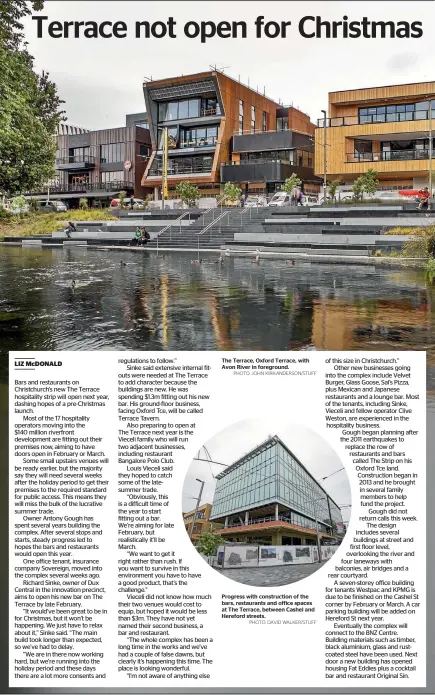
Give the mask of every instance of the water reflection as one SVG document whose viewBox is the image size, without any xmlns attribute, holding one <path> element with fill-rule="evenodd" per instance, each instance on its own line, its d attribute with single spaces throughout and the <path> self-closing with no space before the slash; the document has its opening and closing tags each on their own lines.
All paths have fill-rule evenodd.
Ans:
<svg viewBox="0 0 435 695">
<path fill-rule="evenodd" d="M 428 350 L 429 385 L 434 381 L 435 350 L 434 289 L 426 284 L 424 274 L 413 270 L 386 270 L 373 267 L 314 264 L 307 262 L 261 261 L 258 266 L 249 259 L 226 258 L 223 264 L 218 263 L 215 256 L 205 257 L 201 264 L 192 264 L 190 254 L 164 254 L 159 256 L 132 252 L 105 252 L 89 249 L 45 249 L 2 247 L 0 251 L 0 312 L 1 380 L 6 380 L 6 357 L 9 350 L 115 349 L 146 350 L 286 350 L 290 349 L 371 350 Z"/>
</svg>

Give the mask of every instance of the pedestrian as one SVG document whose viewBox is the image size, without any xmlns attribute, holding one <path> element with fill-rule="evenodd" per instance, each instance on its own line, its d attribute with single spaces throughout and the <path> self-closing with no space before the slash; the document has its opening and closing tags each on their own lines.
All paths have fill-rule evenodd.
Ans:
<svg viewBox="0 0 435 695">
<path fill-rule="evenodd" d="M 133 209 L 134 207 L 134 199 L 133 194 L 130 199 L 130 208 Z"/>
<path fill-rule="evenodd" d="M 69 221 L 67 226 L 64 230 L 68 240 L 69 239 L 71 238 L 71 233 L 77 231 L 75 225 L 70 221 Z"/>
<path fill-rule="evenodd" d="M 303 204 L 303 194 L 301 190 L 298 192 L 297 203 L 298 205 L 302 206 Z"/>
<path fill-rule="evenodd" d="M 421 210 L 429 208 L 428 207 L 429 198 L 430 196 L 428 187 L 424 187 L 426 188 L 420 190 L 419 193 L 419 197 L 420 201 L 418 206 L 417 209 Z"/>
</svg>

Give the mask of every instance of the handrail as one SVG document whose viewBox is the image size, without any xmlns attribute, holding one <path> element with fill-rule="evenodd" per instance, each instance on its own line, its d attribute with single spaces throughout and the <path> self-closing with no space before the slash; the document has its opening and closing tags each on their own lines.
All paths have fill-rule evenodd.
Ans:
<svg viewBox="0 0 435 695">
<path fill-rule="evenodd" d="M 171 221 L 168 225 L 158 232 L 154 238 L 155 239 L 157 240 L 157 252 L 158 250 L 158 239 L 160 235 L 167 231 L 167 230 L 172 228 L 176 223 L 180 223 L 180 230 L 181 232 L 181 220 L 185 218 L 188 214 L 190 217 L 190 210 L 188 210 L 178 217 Z"/>
<path fill-rule="evenodd" d="M 199 261 L 200 245 L 200 238 L 203 234 L 209 230 L 211 230 L 214 225 L 218 222 L 220 223 L 223 218 L 228 215 L 229 216 L 230 210 L 227 210 L 221 213 L 219 216 L 212 220 L 202 231 L 197 233 L 197 239 L 198 249 L 197 247 L 198 255 L 198 259 Z M 210 231 L 210 240 L 212 237 L 212 231 Z M 228 218 L 228 224 L 229 222 L 229 217 Z"/>
</svg>

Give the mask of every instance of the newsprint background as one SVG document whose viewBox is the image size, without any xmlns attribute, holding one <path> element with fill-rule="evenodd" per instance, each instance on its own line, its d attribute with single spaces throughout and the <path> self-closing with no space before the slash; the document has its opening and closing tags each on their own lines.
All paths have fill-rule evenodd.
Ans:
<svg viewBox="0 0 435 695">
<path fill-rule="evenodd" d="M 428 594 L 427 598 L 428 612 L 428 643 L 427 658 L 428 668 L 426 688 L 353 688 L 347 686 L 343 688 L 255 688 L 220 688 L 218 683 L 213 687 L 184 687 L 176 688 L 172 687 L 112 688 L 39 688 L 14 688 L 9 692 L 50 692 L 81 693 L 94 692 L 127 693 L 131 692 L 156 693 L 225 693 L 297 693 L 301 692 L 312 693 L 326 692 L 331 693 L 374 693 L 378 692 L 387 693 L 433 693 L 434 674 L 432 666 L 433 658 L 433 593 L 431 584 L 433 565 L 433 553 L 431 553 L 431 530 L 433 521 L 433 508 L 432 499 L 428 495 L 428 508 L 429 512 L 428 527 L 428 560 L 427 564 L 428 574 Z M 429 453 L 432 449 L 433 441 L 431 432 L 435 423 L 433 404 L 433 399 L 429 395 L 428 414 L 428 421 Z M 432 490 L 435 483 L 432 462 L 429 457 L 427 475 L 427 491 Z M 309 666 L 311 657 L 322 660 L 322 655 L 317 655 L 310 652 L 306 663 L 300 666 Z M 252 666 L 256 663 L 261 655 L 261 646 L 259 652 L 252 653 Z M 7 658 L 2 663 L 1 675 L 7 674 Z M 7 605 L 3 605 L 3 615 L 7 616 Z M 291 662 L 291 642 L 288 647 L 289 651 L 289 662 Z M 59 358 L 63 353 L 52 353 L 53 357 Z M 7 499 L 2 508 L 7 509 Z M 7 620 L 2 621 L 3 626 L 7 626 Z M 355 357 L 358 353 L 346 353 Z M 3 652 L 6 658 L 8 653 L 7 649 Z M 334 353 L 338 356 L 343 356 L 343 353 Z M 43 357 L 47 358 L 50 354 L 46 353 Z M 7 520 L 5 519 L 4 529 L 7 525 Z M 281 353 L 288 356 L 292 353 Z M 257 642 L 261 645 L 261 639 Z M 241 353 L 232 353 L 237 355 Z"/>
</svg>

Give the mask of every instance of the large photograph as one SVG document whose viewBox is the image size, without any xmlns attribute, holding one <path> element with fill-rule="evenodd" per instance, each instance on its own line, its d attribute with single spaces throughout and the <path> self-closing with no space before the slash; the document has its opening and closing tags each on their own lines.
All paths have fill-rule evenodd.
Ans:
<svg viewBox="0 0 435 695">
<path fill-rule="evenodd" d="M 425 545 L 434 505 L 425 506 L 425 496 L 434 486 L 425 458 L 426 412 L 429 456 L 433 450 L 435 365 L 435 1 L 361 2 L 295 0 L 266 2 L 119 0 L 0 0 L 0 485 L 3 532 L 0 537 L 0 601 L 5 649 L 0 666 L 0 688 L 109 687 L 188 689 L 325 687 L 414 686 L 429 693 L 435 674 L 426 673 L 426 625 L 433 625 L 431 596 L 426 600 L 426 573 L 432 557 Z M 269 670 L 250 668 L 248 682 L 239 664 L 252 662 L 252 644 L 260 645 Z"/>
</svg>

